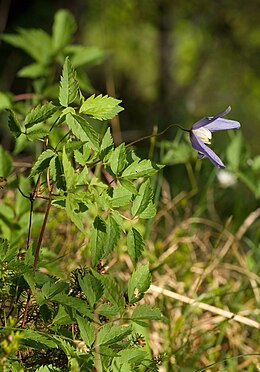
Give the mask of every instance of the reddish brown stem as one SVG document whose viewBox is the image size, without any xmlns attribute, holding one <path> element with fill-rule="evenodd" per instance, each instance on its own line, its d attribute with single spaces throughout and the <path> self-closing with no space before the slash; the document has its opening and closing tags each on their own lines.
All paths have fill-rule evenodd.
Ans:
<svg viewBox="0 0 260 372">
<path fill-rule="evenodd" d="M 37 263 L 38 262 L 39 254 L 40 249 L 44 234 L 47 222 L 50 209 L 51 205 L 51 194 L 48 202 L 47 207 L 45 214 L 43 223 L 41 229 L 40 233 L 36 250 L 35 255 L 34 264 L 33 268 L 35 271 Z"/>
<path fill-rule="evenodd" d="M 24 93 L 14 96 L 14 101 L 19 101 L 28 100 L 32 99 L 36 97 L 41 98 L 41 96 L 37 94 L 33 93 Z"/>
<path fill-rule="evenodd" d="M 50 209 L 51 205 L 51 194 L 50 192 L 48 202 L 44 218 L 41 229 L 40 233 L 36 250 L 35 255 L 33 269 L 35 272 L 37 264 L 39 256 L 39 254 L 43 238 L 47 222 Z M 25 310 L 23 316 L 22 325 L 22 327 L 23 329 L 26 323 L 27 313 L 28 315 L 29 304 L 32 292 L 29 288 L 28 295 Z"/>
<path fill-rule="evenodd" d="M 21 327 L 24 328 L 26 321 L 28 311 L 29 307 L 29 305 L 31 294 L 31 289 L 29 289 L 28 292 L 27 300 L 24 313 L 23 316 L 22 324 Z"/>
</svg>

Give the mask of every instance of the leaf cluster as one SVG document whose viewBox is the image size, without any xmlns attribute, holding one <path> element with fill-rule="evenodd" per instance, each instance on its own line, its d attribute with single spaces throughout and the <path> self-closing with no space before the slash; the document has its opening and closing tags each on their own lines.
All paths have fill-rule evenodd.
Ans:
<svg viewBox="0 0 260 372">
<path fill-rule="evenodd" d="M 56 14 L 51 37 L 42 30 L 18 30 L 18 35 L 2 35 L 3 40 L 26 51 L 36 62 L 20 70 L 19 75 L 36 79 L 43 78 L 48 82 L 52 63 L 64 61 L 59 84 L 53 83 L 58 89 L 52 98 L 41 88 L 43 97 L 17 111 L 17 106 L 9 107 L 9 128 L 15 139 L 17 153 L 27 144 L 32 142 L 37 150 L 35 160 L 26 176 L 14 177 L 12 158 L 0 147 L 1 154 L 0 169 L 4 186 L 6 182 L 13 191 L 14 205 L 7 201 L 0 214 L 0 227 L 3 238 L 0 242 L 0 271 L 1 303 L 0 318 L 1 322 L 0 339 L 3 351 L 0 355 L 0 361 L 7 369 L 10 362 L 17 369 L 20 364 L 28 369 L 65 370 L 92 370 L 98 362 L 105 371 L 130 370 L 150 367 L 157 371 L 156 363 L 150 358 L 148 350 L 144 350 L 135 340 L 135 327 L 147 327 L 149 320 L 162 320 L 161 310 L 139 303 L 150 286 L 151 278 L 148 264 L 138 263 L 145 248 L 145 242 L 141 232 L 142 221 L 152 218 L 156 212 L 151 178 L 163 167 L 139 156 L 123 143 L 116 147 L 111 133 L 109 121 L 122 111 L 121 101 L 107 95 L 91 95 L 85 97 L 80 70 L 75 68 L 105 56 L 97 50 L 86 50 L 81 46 L 70 45 L 75 28 L 74 19 L 68 11 L 62 10 Z M 50 209 L 56 209 L 63 212 L 85 238 L 88 265 L 83 269 L 76 269 L 69 280 L 50 275 L 42 253 L 42 242 Z M 111 257 L 120 254 L 120 249 L 127 250 L 133 262 L 133 273 L 128 273 L 129 281 L 115 280 L 112 274 L 101 269 L 103 262 L 109 262 Z M 27 233 L 27 247 L 23 246 Z"/>
</svg>

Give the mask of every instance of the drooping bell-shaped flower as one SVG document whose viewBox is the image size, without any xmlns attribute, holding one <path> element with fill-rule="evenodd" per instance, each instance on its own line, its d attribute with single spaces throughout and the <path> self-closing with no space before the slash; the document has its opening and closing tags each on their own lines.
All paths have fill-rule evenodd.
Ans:
<svg viewBox="0 0 260 372">
<path fill-rule="evenodd" d="M 198 156 L 200 160 L 206 156 L 216 166 L 220 168 L 225 168 L 225 166 L 221 159 L 205 144 L 211 144 L 212 132 L 223 130 L 236 129 L 240 128 L 240 123 L 232 120 L 225 119 L 221 118 L 226 115 L 231 111 L 230 105 L 225 111 L 211 117 L 207 117 L 203 118 L 194 124 L 190 130 L 190 138 L 191 144 L 194 149 L 198 151 Z"/>
</svg>

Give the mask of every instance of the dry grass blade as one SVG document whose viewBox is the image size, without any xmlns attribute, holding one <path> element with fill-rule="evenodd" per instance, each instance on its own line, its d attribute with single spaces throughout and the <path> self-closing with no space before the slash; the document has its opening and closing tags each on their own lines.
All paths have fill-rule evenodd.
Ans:
<svg viewBox="0 0 260 372">
<path fill-rule="evenodd" d="M 163 295 L 191 305 L 192 306 L 196 306 L 202 309 L 219 315 L 225 318 L 232 319 L 236 321 L 258 329 L 260 330 L 260 323 L 251 319 L 247 318 L 243 316 L 239 315 L 233 313 L 205 303 L 197 301 L 186 296 L 181 295 L 175 292 L 165 289 L 159 287 L 152 284 L 149 290 L 151 292 L 155 292 Z"/>
</svg>

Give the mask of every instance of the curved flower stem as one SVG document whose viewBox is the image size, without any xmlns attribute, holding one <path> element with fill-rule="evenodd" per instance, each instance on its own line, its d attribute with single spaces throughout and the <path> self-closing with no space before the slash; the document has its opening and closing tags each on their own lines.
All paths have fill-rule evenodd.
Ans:
<svg viewBox="0 0 260 372">
<path fill-rule="evenodd" d="M 145 136 L 131 142 L 126 145 L 126 147 L 129 147 L 135 144 L 144 140 L 146 140 L 154 137 L 158 137 L 162 135 L 169 129 L 172 127 L 177 127 L 184 131 L 189 132 L 191 131 L 188 129 L 186 129 L 177 124 L 171 124 L 165 129 L 161 132 L 154 134 Z"/>
</svg>

